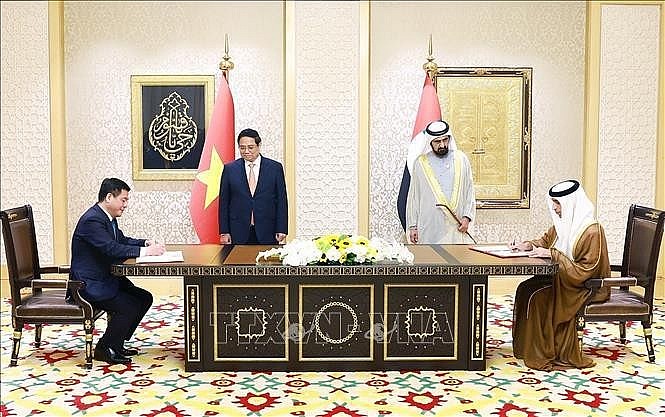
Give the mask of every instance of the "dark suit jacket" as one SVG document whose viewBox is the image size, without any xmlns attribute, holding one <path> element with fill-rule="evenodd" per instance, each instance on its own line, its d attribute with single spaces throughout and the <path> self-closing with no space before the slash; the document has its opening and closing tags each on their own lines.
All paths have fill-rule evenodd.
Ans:
<svg viewBox="0 0 665 417">
<path fill-rule="evenodd" d="M 117 228 L 117 238 L 115 237 L 112 223 L 102 208 L 97 203 L 85 212 L 79 220 L 72 238 L 70 278 L 85 282 L 86 286 L 82 293 L 85 298 L 90 301 L 101 301 L 113 298 L 118 293 L 119 277 L 111 275 L 110 270 L 111 265 L 140 255 L 140 247 L 145 246 L 145 240 L 127 237 Z"/>
<path fill-rule="evenodd" d="M 253 209 L 257 239 L 260 244 L 276 244 L 275 233 L 288 233 L 288 207 L 284 171 L 281 163 L 262 156 L 257 184 L 254 196 L 251 195 L 245 168 L 245 161 L 241 158 L 225 165 L 222 173 L 220 189 L 219 220 L 220 234 L 231 233 L 232 244 L 246 244 L 249 237 L 250 217 Z"/>
</svg>

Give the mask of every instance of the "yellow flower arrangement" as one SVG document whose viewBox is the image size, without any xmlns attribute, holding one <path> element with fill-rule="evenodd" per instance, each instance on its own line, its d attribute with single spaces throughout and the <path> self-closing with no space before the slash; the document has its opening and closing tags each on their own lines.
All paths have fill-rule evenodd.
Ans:
<svg viewBox="0 0 665 417">
<path fill-rule="evenodd" d="M 310 240 L 295 240 L 283 246 L 260 252 L 257 256 L 256 261 L 272 259 L 278 259 L 285 265 L 363 265 L 370 265 L 378 262 L 399 263 L 413 263 L 413 255 L 403 244 L 396 242 L 389 243 L 379 238 L 368 239 L 364 236 L 340 234 L 329 234 Z"/>
</svg>

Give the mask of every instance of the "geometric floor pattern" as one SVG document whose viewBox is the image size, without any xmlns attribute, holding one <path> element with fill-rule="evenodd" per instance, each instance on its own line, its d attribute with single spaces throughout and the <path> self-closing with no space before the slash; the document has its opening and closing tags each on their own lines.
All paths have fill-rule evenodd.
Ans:
<svg viewBox="0 0 665 417">
<path fill-rule="evenodd" d="M 362 416 L 372 417 L 393 416 L 653 416 L 665 414 L 664 388 L 665 384 L 665 306 L 662 299 L 656 300 L 653 334 L 657 363 L 648 362 L 640 323 L 631 323 L 627 329 L 628 343 L 622 346 L 618 339 L 618 325 L 609 323 L 589 323 L 585 340 L 586 352 L 595 359 L 596 366 L 588 369 L 545 372 L 530 370 L 511 355 L 512 296 L 489 296 L 487 369 L 481 372 L 473 371 L 307 372 L 226 372 L 185 373 L 184 368 L 184 346 L 181 296 L 158 296 L 131 344 L 142 351 L 130 365 L 109 365 L 96 361 L 92 370 L 83 369 L 83 331 L 74 326 L 45 326 L 39 350 L 30 343 L 35 337 L 31 327 L 24 330 L 18 366 L 9 368 L 12 334 L 9 300 L 0 300 L 1 355 L 0 416 L 139 416 L 143 417 L 188 416 L 260 417 L 289 416 L 335 417 Z M 105 319 L 96 322 L 96 335 L 104 331 Z"/>
</svg>

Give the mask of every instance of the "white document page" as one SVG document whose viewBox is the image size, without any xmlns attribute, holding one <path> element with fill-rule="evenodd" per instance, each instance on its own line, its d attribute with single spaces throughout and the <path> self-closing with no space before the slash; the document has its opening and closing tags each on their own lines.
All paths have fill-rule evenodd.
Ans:
<svg viewBox="0 0 665 417">
<path fill-rule="evenodd" d="M 515 257 L 526 257 L 530 256 L 534 252 L 530 251 L 523 251 L 515 250 L 511 249 L 508 245 L 478 245 L 474 246 L 469 246 L 470 249 L 496 256 L 504 258 Z"/>
<path fill-rule="evenodd" d="M 168 251 L 161 255 L 154 255 L 139 257 L 136 258 L 136 263 L 157 263 L 180 262 L 184 262 L 182 251 Z"/>
</svg>

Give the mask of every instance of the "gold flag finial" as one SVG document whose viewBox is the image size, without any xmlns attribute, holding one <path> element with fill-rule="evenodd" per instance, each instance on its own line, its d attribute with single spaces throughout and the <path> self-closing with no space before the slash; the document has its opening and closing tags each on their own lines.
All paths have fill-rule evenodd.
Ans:
<svg viewBox="0 0 665 417">
<path fill-rule="evenodd" d="M 222 60 L 219 65 L 220 70 L 222 70 L 224 77 L 228 79 L 228 72 L 234 68 L 234 64 L 230 59 L 232 58 L 228 55 L 229 49 L 228 34 L 225 34 L 225 53 Z"/>
<path fill-rule="evenodd" d="M 427 61 L 423 66 L 423 68 L 428 74 L 431 78 L 434 78 L 434 75 L 437 73 L 438 69 L 437 65 L 434 61 L 435 59 L 433 55 L 432 38 L 432 33 L 429 37 L 428 48 L 428 54 Z"/>
</svg>

